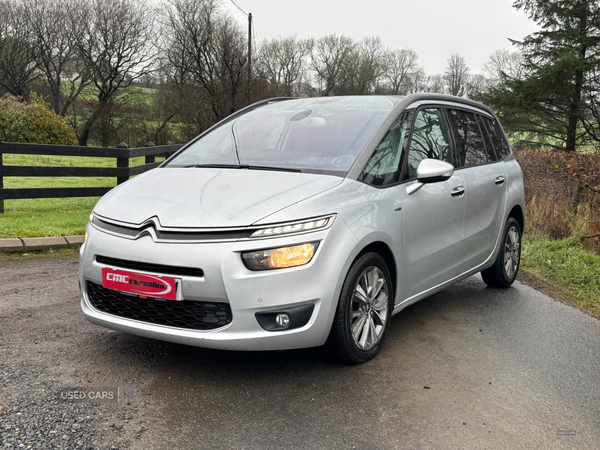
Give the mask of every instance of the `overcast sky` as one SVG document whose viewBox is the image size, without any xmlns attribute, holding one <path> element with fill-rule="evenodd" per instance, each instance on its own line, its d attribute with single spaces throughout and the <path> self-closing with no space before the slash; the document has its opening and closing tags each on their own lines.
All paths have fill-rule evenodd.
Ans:
<svg viewBox="0 0 600 450">
<path fill-rule="evenodd" d="M 299 37 L 317 37 L 332 33 L 343 34 L 359 40 L 367 36 L 380 36 L 385 46 L 393 48 L 412 47 L 418 54 L 420 63 L 428 74 L 442 73 L 450 53 L 458 53 L 464 56 L 473 73 L 481 73 L 481 68 L 494 50 L 502 48 L 513 49 L 507 38 L 519 39 L 536 30 L 535 24 L 521 12 L 511 7 L 513 0 L 288 0 L 235 0 L 245 11 L 253 13 L 256 40 L 296 34 Z M 247 27 L 247 20 L 233 5 L 231 0 L 223 0 L 233 15 Z"/>
</svg>

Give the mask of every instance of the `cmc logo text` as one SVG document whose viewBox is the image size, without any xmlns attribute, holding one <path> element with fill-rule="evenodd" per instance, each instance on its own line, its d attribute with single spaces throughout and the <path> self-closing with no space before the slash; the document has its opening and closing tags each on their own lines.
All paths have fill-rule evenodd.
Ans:
<svg viewBox="0 0 600 450">
<path fill-rule="evenodd" d="M 129 276 L 113 273 L 107 273 L 106 278 L 107 280 L 111 281 L 127 283 L 129 282 Z"/>
</svg>

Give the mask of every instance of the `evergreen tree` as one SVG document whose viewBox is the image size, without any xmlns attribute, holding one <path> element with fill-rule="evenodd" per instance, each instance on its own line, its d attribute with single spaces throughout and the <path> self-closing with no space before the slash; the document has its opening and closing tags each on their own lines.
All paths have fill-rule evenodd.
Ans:
<svg viewBox="0 0 600 450">
<path fill-rule="evenodd" d="M 499 112 L 508 131 L 524 146 L 544 146 L 574 152 L 578 146 L 592 141 L 598 141 L 598 120 L 594 121 L 594 113 L 598 92 L 596 74 L 600 68 L 600 8 L 597 0 L 516 0 L 512 6 L 523 11 L 540 26 L 540 30 L 527 36 L 521 41 L 510 40 L 522 51 L 525 76 L 521 79 L 513 78 L 508 74 L 502 73 L 503 81 L 490 89 L 481 99 Z"/>
</svg>

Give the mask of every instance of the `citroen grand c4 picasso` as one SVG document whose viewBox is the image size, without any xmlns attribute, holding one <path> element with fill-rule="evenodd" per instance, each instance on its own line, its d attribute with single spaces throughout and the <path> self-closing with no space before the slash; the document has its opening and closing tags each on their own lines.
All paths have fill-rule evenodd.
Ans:
<svg viewBox="0 0 600 450">
<path fill-rule="evenodd" d="M 251 105 L 213 126 L 158 167 L 114 188 L 96 204 L 87 227 L 87 239 L 81 249 L 79 276 L 82 293 L 81 308 L 91 323 L 141 336 L 207 348 L 237 350 L 279 350 L 328 345 L 335 355 L 348 362 L 363 363 L 379 353 L 394 313 L 479 271 L 487 285 L 502 288 L 511 286 L 519 270 L 521 237 L 524 225 L 524 191 L 522 173 L 496 115 L 487 107 L 465 99 L 433 94 L 415 94 L 404 97 L 370 96 L 267 100 Z"/>
</svg>

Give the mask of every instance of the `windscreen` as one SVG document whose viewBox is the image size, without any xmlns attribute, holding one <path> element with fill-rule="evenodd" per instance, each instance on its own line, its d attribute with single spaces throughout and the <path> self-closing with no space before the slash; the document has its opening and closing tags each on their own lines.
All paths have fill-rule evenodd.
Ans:
<svg viewBox="0 0 600 450">
<path fill-rule="evenodd" d="M 263 166 L 319 173 L 346 174 L 366 144 L 395 106 L 396 99 L 384 97 L 366 97 L 353 97 L 301 99 L 273 102 L 250 111 L 213 129 L 171 160 L 167 167 L 186 167 L 202 165 Z"/>
</svg>

